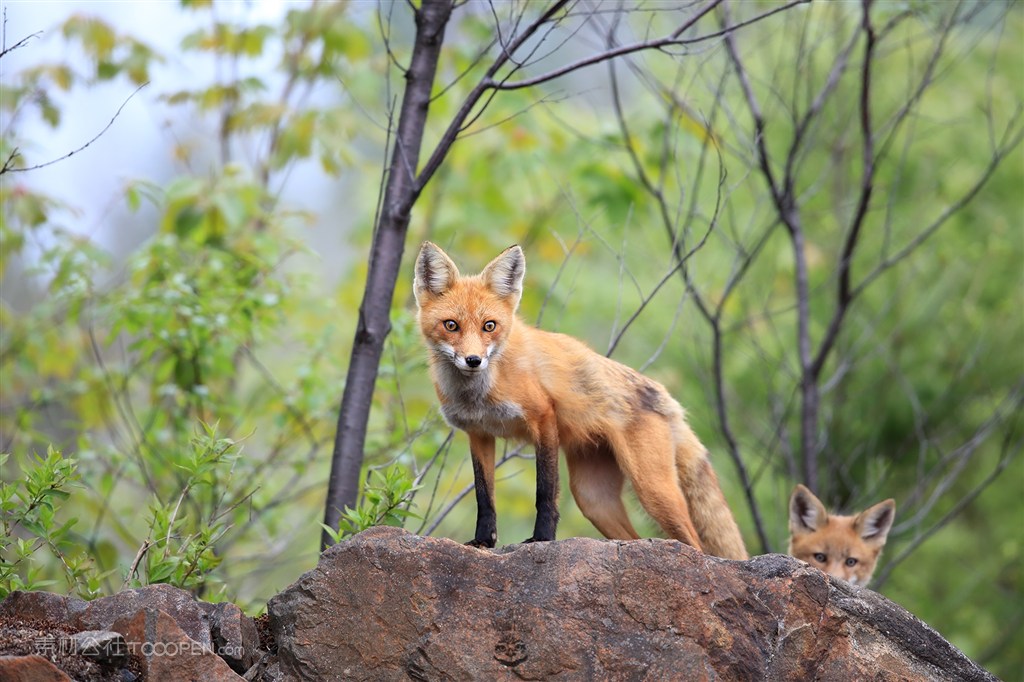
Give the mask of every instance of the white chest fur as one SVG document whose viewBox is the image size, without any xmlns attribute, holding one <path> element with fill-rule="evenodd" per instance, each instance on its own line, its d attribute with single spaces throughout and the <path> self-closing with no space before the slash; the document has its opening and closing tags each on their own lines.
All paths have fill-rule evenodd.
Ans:
<svg viewBox="0 0 1024 682">
<path fill-rule="evenodd" d="M 471 375 L 465 375 L 454 369 L 444 368 L 438 371 L 436 377 L 442 398 L 441 412 L 444 417 L 451 426 L 466 431 L 478 431 L 501 437 L 510 436 L 521 429 L 522 421 L 524 415 L 521 406 L 511 401 L 493 400 L 489 397 L 491 385 L 489 371 Z"/>
</svg>

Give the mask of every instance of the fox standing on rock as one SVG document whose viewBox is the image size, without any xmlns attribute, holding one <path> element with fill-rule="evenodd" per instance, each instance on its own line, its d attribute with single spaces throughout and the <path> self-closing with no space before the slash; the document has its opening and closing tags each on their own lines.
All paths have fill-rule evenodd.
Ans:
<svg viewBox="0 0 1024 682">
<path fill-rule="evenodd" d="M 749 557 L 704 448 L 685 420 L 684 411 L 662 385 L 621 364 L 592 351 L 574 338 L 537 329 L 517 320 L 526 260 L 519 245 L 504 250 L 477 276 L 461 276 L 454 262 L 436 245 L 424 242 L 416 261 L 414 287 L 420 327 L 429 352 L 432 377 L 446 421 L 469 434 L 478 512 L 473 546 L 494 547 L 497 539 L 494 481 L 496 437 L 533 442 L 535 447 L 537 472 L 536 525 L 530 541 L 554 541 L 558 517 L 558 452 L 565 450 L 571 491 L 582 513 L 609 539 L 638 539 L 620 495 L 627 477 L 641 504 L 669 536 L 710 554 L 738 560 Z"/>
</svg>

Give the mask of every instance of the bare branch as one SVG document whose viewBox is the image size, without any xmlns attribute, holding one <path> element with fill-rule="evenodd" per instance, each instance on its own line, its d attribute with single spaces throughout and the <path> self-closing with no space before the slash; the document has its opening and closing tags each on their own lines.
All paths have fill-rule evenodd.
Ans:
<svg viewBox="0 0 1024 682">
<path fill-rule="evenodd" d="M 454 429 L 449 428 L 447 435 L 432 457 L 422 469 L 418 471 L 414 480 L 414 486 L 419 486 L 428 472 L 439 459 L 441 462 L 440 467 L 443 471 L 449 453 L 451 444 L 455 433 Z M 429 500 L 421 516 L 422 522 L 420 526 L 416 531 L 416 535 L 421 535 L 430 517 L 440 484 L 441 480 L 441 476 L 439 475 L 434 477 L 434 483 Z"/>
<path fill-rule="evenodd" d="M 3 8 L 2 28 L 0 28 L 0 60 L 9 53 L 26 45 L 29 40 L 36 38 L 42 35 L 41 30 L 26 36 L 8 48 L 6 42 L 7 6 Z"/>
<path fill-rule="evenodd" d="M 514 90 L 542 84 L 583 68 L 637 52 L 651 50 L 663 50 L 668 47 L 696 44 L 726 35 L 731 32 L 798 5 L 807 3 L 812 0 L 795 0 L 775 8 L 749 20 L 733 25 L 725 29 L 689 39 L 683 39 L 678 37 L 695 24 L 700 19 L 725 0 L 712 0 L 702 10 L 666 37 L 639 42 L 615 48 L 599 54 L 589 56 L 539 76 L 511 82 L 491 82 L 487 86 L 502 90 Z"/>
<path fill-rule="evenodd" d="M 148 537 L 140 547 L 127 572 L 125 579 L 122 585 L 122 590 L 127 589 L 130 584 L 132 579 L 136 575 L 140 563 L 148 551 L 154 544 Z"/>
<path fill-rule="evenodd" d="M 391 46 L 391 28 L 394 9 L 396 3 L 392 2 L 387 2 L 386 23 L 384 20 L 383 2 L 378 0 L 378 9 L 376 13 L 378 31 L 384 44 L 385 48 L 390 64 L 395 68 L 404 76 L 408 71 L 403 67 L 394 53 Z M 415 14 L 416 8 L 410 4 L 411 9 Z"/>
<path fill-rule="evenodd" d="M 794 260 L 797 318 L 797 349 L 801 370 L 800 389 L 802 398 L 801 409 L 801 436 L 800 459 L 804 483 L 813 490 L 817 490 L 818 472 L 817 462 L 818 446 L 817 433 L 819 398 L 816 381 L 812 369 L 812 357 L 810 333 L 810 291 L 805 236 L 791 184 L 784 182 L 781 187 L 776 179 L 765 141 L 765 119 L 736 46 L 733 32 L 724 35 L 727 52 L 737 74 L 755 126 L 754 136 L 759 167 L 773 199 L 780 220 L 789 233 Z M 723 7 L 722 20 L 724 25 L 730 24 L 729 7 L 726 3 Z"/>
<path fill-rule="evenodd" d="M 484 93 L 489 89 L 488 84 L 496 73 L 508 62 L 509 56 L 515 52 L 543 26 L 553 20 L 554 16 L 568 4 L 571 0 L 557 0 L 508 45 L 490 66 L 484 76 L 470 92 L 450 123 L 417 177 L 415 196 L 419 194 L 440 166 L 462 129 L 464 124 Z"/>
<path fill-rule="evenodd" d="M 862 141 L 862 171 L 860 192 L 855 213 L 844 243 L 839 263 L 838 290 L 835 310 L 810 369 L 814 382 L 818 380 L 825 362 L 832 349 L 852 300 L 850 280 L 853 256 L 867 213 L 874 187 L 875 164 L 874 133 L 871 118 L 871 79 L 876 43 L 876 35 L 870 19 L 871 0 L 863 0 L 862 31 L 865 37 L 865 45 L 860 84 L 859 113 Z"/>
<path fill-rule="evenodd" d="M 23 172 L 37 170 L 57 163 L 63 161 L 84 150 L 101 137 L 114 123 L 126 105 L 138 92 L 149 84 L 148 82 L 137 87 L 127 99 L 123 102 L 114 115 L 104 128 L 92 138 L 80 147 L 56 159 L 43 163 L 28 167 L 16 168 L 12 166 L 14 160 L 17 156 L 17 150 L 13 151 L 0 170 L 0 175 L 9 172 Z"/>
<path fill-rule="evenodd" d="M 880 590 L 888 579 L 895 568 L 917 550 L 922 544 L 947 525 L 974 502 L 977 498 L 1007 467 L 1012 459 L 1019 454 L 1024 446 L 1024 442 L 1018 439 L 1015 443 L 1009 443 L 1010 433 L 1003 445 L 1003 454 L 991 473 L 965 496 L 958 500 L 956 504 L 941 518 L 925 531 L 916 537 L 895 557 L 886 564 L 870 584 L 871 589 Z"/>
<path fill-rule="evenodd" d="M 851 296 L 856 297 L 869 285 L 888 270 L 913 254 L 919 246 L 934 235 L 947 221 L 970 203 L 987 183 L 1006 157 L 1016 150 L 1024 138 L 1024 126 L 1012 133 L 1013 128 L 1021 124 L 1024 119 L 1024 107 L 1019 107 L 1012 120 L 1008 125 L 1001 145 L 993 154 L 981 175 L 961 198 L 949 205 L 926 227 L 897 252 L 883 260 L 852 290 Z"/>
<path fill-rule="evenodd" d="M 711 2 L 667 37 L 639 42 L 610 49 L 604 52 L 586 57 L 542 75 L 513 82 L 491 80 L 484 85 L 489 88 L 501 90 L 514 90 L 539 85 L 585 67 L 601 63 L 619 57 L 646 50 L 657 50 L 667 47 L 706 40 L 712 36 L 688 40 L 681 40 L 677 37 L 724 0 L 711 0 Z"/>
<path fill-rule="evenodd" d="M 6 56 L 7 54 L 25 46 L 29 40 L 37 38 L 43 34 L 40 30 L 23 38 L 9 48 L 4 48 L 0 53 L 0 58 Z M 6 14 L 6 7 L 5 9 L 5 16 Z"/>
<path fill-rule="evenodd" d="M 927 471 L 920 471 L 917 484 L 905 500 L 904 505 L 915 505 L 924 495 L 927 488 L 932 487 L 930 496 L 918 505 L 915 513 L 894 527 L 893 531 L 898 534 L 916 525 L 935 507 L 957 480 L 975 453 L 997 428 L 1018 410 L 1024 402 L 1024 380 L 1021 380 L 1009 393 L 993 411 L 987 420 L 978 427 L 976 431 L 959 446 L 948 453 Z"/>
</svg>

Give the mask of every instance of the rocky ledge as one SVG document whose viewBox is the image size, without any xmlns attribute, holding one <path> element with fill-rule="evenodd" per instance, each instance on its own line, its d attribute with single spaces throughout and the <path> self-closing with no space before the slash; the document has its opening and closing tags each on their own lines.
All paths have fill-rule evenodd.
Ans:
<svg viewBox="0 0 1024 682">
<path fill-rule="evenodd" d="M 75 679 L 226 680 L 243 679 L 271 682 L 298 680 L 603 680 L 867 680 L 995 680 L 916 617 L 878 594 L 835 581 L 791 558 L 775 554 L 740 562 L 711 558 L 671 540 L 612 542 L 578 538 L 480 551 L 445 539 L 419 537 L 394 528 L 374 528 L 324 552 L 317 567 L 269 601 L 262 643 L 255 624 L 231 604 L 207 605 L 176 589 L 158 585 L 89 602 L 43 593 L 14 593 L 0 604 L 0 641 L 44 623 L 66 636 L 93 643 L 92 671 L 61 671 L 62 658 L 44 652 L 0 646 L 0 680 Z M 44 672 L 51 677 L 28 677 L 26 671 Z"/>
</svg>

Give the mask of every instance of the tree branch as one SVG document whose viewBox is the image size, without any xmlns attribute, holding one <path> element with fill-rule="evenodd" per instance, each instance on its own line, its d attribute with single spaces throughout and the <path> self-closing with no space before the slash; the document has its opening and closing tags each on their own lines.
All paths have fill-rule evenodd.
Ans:
<svg viewBox="0 0 1024 682">
<path fill-rule="evenodd" d="M 69 158 L 85 149 L 97 140 L 111 127 L 127 104 L 138 92 L 149 84 L 148 82 L 138 86 L 119 107 L 114 115 L 104 128 L 92 138 L 80 147 L 56 159 L 43 163 L 28 167 L 24 167 L 18 168 L 12 167 L 13 162 L 19 156 L 17 148 L 13 150 L 4 164 L 0 169 L 0 175 L 7 173 L 24 172 L 36 170 L 52 165 Z"/>
<path fill-rule="evenodd" d="M 941 518 L 923 533 L 915 537 L 897 556 L 887 563 L 877 576 L 870 582 L 870 588 L 877 591 L 886 583 L 895 568 L 917 550 L 922 544 L 947 525 L 975 501 L 980 494 L 1006 469 L 1012 459 L 1019 454 L 1024 444 L 1019 440 L 1011 445 L 1008 439 L 1003 443 L 1003 454 L 996 466 L 990 474 L 965 496 L 958 500 L 956 504 Z"/>
<path fill-rule="evenodd" d="M 390 309 L 413 204 L 422 188 L 412 174 L 417 166 L 445 31 L 453 6 L 452 0 L 425 0 L 416 14 L 416 35 L 399 116 L 394 149 L 382 199 L 380 215 L 375 227 L 364 294 L 359 313 L 338 421 L 325 509 L 324 525 L 336 529 L 343 508 L 354 506 L 357 501 L 367 425 L 384 341 L 390 329 Z M 326 529 L 321 536 L 321 546 L 326 547 L 334 541 Z"/>
<path fill-rule="evenodd" d="M 862 167 L 861 186 L 855 213 L 844 243 L 839 263 L 838 289 L 836 299 L 836 307 L 810 369 L 814 382 L 818 381 L 825 362 L 835 342 L 852 300 L 850 276 L 853 257 L 867 214 L 874 186 L 875 166 L 874 133 L 871 118 L 871 78 L 876 42 L 876 35 L 870 19 L 870 10 L 873 0 L 863 0 L 863 11 L 861 27 L 865 38 L 865 45 L 860 84 L 859 115 L 862 139 Z"/>
<path fill-rule="evenodd" d="M 785 181 L 781 187 L 775 177 L 765 139 L 765 119 L 752 88 L 749 76 L 740 56 L 731 31 L 724 36 L 727 52 L 737 74 L 755 126 L 755 144 L 759 167 L 770 192 L 780 220 L 789 233 L 794 260 L 794 278 L 796 294 L 797 324 L 797 350 L 800 368 L 801 416 L 800 462 L 804 483 L 816 492 L 818 484 L 818 468 L 817 463 L 819 394 L 812 368 L 812 356 L 810 334 L 810 291 L 805 238 L 792 184 Z M 729 6 L 725 3 L 722 14 L 724 25 L 730 24 Z M 796 151 L 791 148 L 790 156 Z"/>
<path fill-rule="evenodd" d="M 557 0 L 506 47 L 486 71 L 484 76 L 470 92 L 436 145 L 433 152 L 419 173 L 416 183 L 416 195 L 421 192 L 444 160 L 462 129 L 465 122 L 483 94 L 489 89 L 488 84 L 496 73 L 506 64 L 514 53 L 544 25 L 550 21 L 571 0 Z"/>
<path fill-rule="evenodd" d="M 725 0 L 712 0 L 704 8 L 666 37 L 640 42 L 618 47 L 599 54 L 589 56 L 544 74 L 534 77 L 512 82 L 492 82 L 487 85 L 492 88 L 502 90 L 514 90 L 539 85 L 580 69 L 619 57 L 642 51 L 653 50 L 661 50 L 670 47 L 696 44 L 726 35 L 735 30 L 755 23 L 777 13 L 785 11 L 797 5 L 811 2 L 811 0 L 794 0 L 748 20 L 731 26 L 726 29 L 689 39 L 683 39 L 678 37 Z"/>
</svg>

